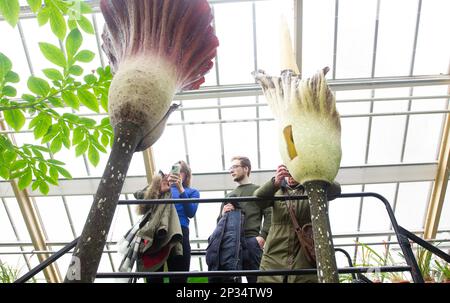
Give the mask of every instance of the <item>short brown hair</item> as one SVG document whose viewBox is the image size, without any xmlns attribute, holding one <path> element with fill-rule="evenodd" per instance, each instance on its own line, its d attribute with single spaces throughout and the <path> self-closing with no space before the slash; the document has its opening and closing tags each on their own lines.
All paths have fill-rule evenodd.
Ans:
<svg viewBox="0 0 450 303">
<path fill-rule="evenodd" d="M 247 176 L 250 176 L 251 170 L 251 162 L 249 158 L 248 157 L 240 156 L 236 156 L 232 157 L 231 161 L 238 160 L 240 161 L 240 165 L 244 167 L 248 167 L 248 171 Z"/>
</svg>

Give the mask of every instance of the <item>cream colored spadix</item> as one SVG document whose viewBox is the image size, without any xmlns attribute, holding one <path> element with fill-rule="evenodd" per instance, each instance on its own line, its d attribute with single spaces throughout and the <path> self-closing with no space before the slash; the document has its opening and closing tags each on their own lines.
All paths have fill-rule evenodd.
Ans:
<svg viewBox="0 0 450 303">
<path fill-rule="evenodd" d="M 279 129 L 279 147 L 282 158 L 294 179 L 301 183 L 314 180 L 320 180 L 330 182 L 334 181 L 340 165 L 341 155 L 341 145 L 340 141 L 341 135 L 340 119 L 335 104 L 335 98 L 328 86 L 325 77 L 328 68 L 321 70 L 310 79 L 302 80 L 299 75 L 294 74 L 290 69 L 282 72 L 281 77 L 272 77 L 267 75 L 262 71 L 257 71 L 255 75 L 256 79 L 262 87 L 268 103 L 278 123 Z"/>
</svg>

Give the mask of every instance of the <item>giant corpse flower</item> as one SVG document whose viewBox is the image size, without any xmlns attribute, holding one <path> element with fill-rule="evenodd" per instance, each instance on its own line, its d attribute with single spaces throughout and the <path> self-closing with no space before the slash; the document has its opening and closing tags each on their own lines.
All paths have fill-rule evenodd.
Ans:
<svg viewBox="0 0 450 303">
<path fill-rule="evenodd" d="M 103 48 L 109 59 L 112 69 L 115 74 L 109 92 L 109 112 L 113 126 L 123 121 L 130 121 L 140 126 L 143 132 L 143 139 L 139 144 L 136 150 L 144 150 L 153 144 L 160 136 L 168 115 L 169 107 L 175 93 L 187 89 L 197 89 L 204 81 L 204 74 L 212 68 L 218 42 L 211 25 L 212 17 L 210 8 L 206 0 L 112 0 L 103 0 L 100 4 L 106 23 L 103 35 Z"/>
<path fill-rule="evenodd" d="M 304 185 L 308 198 L 311 211 L 317 268 L 319 282 L 338 282 L 338 275 L 329 221 L 328 210 L 327 190 L 336 177 L 340 165 L 341 155 L 341 133 L 340 118 L 336 108 L 335 96 L 330 89 L 325 78 L 328 68 L 324 68 L 308 79 L 302 79 L 296 66 L 288 30 L 286 24 L 282 29 L 282 71 L 280 77 L 271 77 L 261 70 L 254 72 L 255 79 L 261 86 L 265 96 L 279 127 L 279 143 L 280 153 L 283 160 L 293 178 Z"/>
<path fill-rule="evenodd" d="M 103 36 L 103 47 L 108 57 L 114 74 L 109 93 L 109 114 L 115 136 L 111 153 L 82 233 L 73 254 L 72 261 L 66 276 L 66 282 L 94 282 L 97 270 L 109 230 L 133 153 L 148 148 L 161 136 L 167 119 L 176 106 L 170 106 L 176 92 L 187 89 L 197 89 L 204 81 L 204 76 L 212 67 L 218 42 L 211 25 L 212 13 L 207 0 L 101 0 L 100 5 L 106 24 Z"/>
</svg>

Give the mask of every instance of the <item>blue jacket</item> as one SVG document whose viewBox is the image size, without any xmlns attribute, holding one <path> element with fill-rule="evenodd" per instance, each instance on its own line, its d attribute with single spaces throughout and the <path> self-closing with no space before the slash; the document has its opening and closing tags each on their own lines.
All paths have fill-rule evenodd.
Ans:
<svg viewBox="0 0 450 303">
<path fill-rule="evenodd" d="M 188 228 L 189 226 L 189 218 L 194 217 L 198 207 L 198 203 L 176 203 L 175 205 L 179 218 L 181 226 Z M 171 199 L 176 199 L 199 198 L 200 196 L 199 191 L 196 189 L 188 187 L 184 188 L 183 194 L 180 194 L 178 190 L 174 184 L 171 188 Z"/>
<path fill-rule="evenodd" d="M 244 215 L 240 209 L 231 211 L 224 214 L 219 221 L 214 231 L 208 240 L 208 246 L 206 249 L 206 261 L 209 271 L 220 270 L 238 270 L 242 269 L 242 265 L 243 249 L 245 249 L 245 241 L 243 223 L 244 225 Z"/>
</svg>

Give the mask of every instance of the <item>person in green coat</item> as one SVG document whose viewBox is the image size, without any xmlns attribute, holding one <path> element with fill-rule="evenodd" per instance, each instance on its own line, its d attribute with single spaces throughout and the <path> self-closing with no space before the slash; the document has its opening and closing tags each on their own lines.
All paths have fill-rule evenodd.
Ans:
<svg viewBox="0 0 450 303">
<path fill-rule="evenodd" d="M 274 201 L 269 198 L 276 196 L 285 196 L 304 195 L 304 190 L 303 186 L 293 179 L 284 165 L 280 165 L 277 169 L 275 176 L 255 191 L 255 196 L 266 199 L 263 201 L 259 201 L 257 205 L 263 209 L 272 206 L 272 221 L 270 231 L 267 237 L 260 266 L 261 270 L 305 269 L 311 268 L 315 268 L 315 265 L 309 262 L 306 253 L 305 248 L 300 245 L 298 238 L 296 234 L 289 214 L 288 207 L 293 207 L 299 225 L 302 226 L 311 222 L 311 215 L 308 200 L 298 200 Z M 288 275 L 287 283 L 318 283 L 317 275 L 313 275 Z M 280 283 L 284 281 L 284 276 L 259 276 L 257 282 L 268 283 Z M 336 183 L 330 187 L 328 196 L 332 197 L 340 193 L 340 185 Z"/>
</svg>

